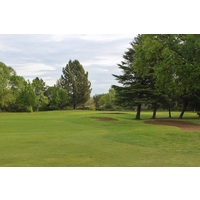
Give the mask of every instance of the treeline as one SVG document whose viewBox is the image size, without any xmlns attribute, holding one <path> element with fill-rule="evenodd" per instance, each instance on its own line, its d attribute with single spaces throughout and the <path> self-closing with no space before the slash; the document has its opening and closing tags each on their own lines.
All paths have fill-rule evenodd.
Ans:
<svg viewBox="0 0 200 200">
<path fill-rule="evenodd" d="M 164 108 L 169 110 L 169 117 L 171 117 L 171 109 L 180 108 L 181 112 L 179 118 L 182 118 L 186 109 L 195 110 L 200 110 L 200 35 L 196 34 L 144 34 L 142 35 L 137 35 L 131 43 L 131 47 L 124 53 L 122 62 L 118 66 L 122 71 L 122 75 L 113 75 L 121 86 L 113 85 L 116 93 L 115 97 L 116 99 L 116 104 L 125 107 L 137 107 L 136 119 L 140 119 L 140 114 L 142 105 L 148 106 L 152 108 L 153 112 L 152 118 L 156 118 L 156 112 L 158 108 Z"/>
<path fill-rule="evenodd" d="M 78 60 L 71 61 L 71 59 L 66 66 L 66 67 L 62 69 L 62 74 L 60 78 L 54 86 L 47 86 L 45 82 L 41 79 L 37 77 L 30 82 L 29 80 L 25 80 L 23 76 L 18 76 L 15 70 L 11 67 L 7 66 L 2 62 L 0 62 L 0 111 L 10 111 L 15 112 L 24 111 L 29 112 L 43 110 L 49 110 L 62 109 L 66 107 L 73 108 L 84 105 L 86 101 L 90 98 L 91 86 L 90 82 L 88 80 L 88 73 L 84 71 L 83 67 Z"/>
<path fill-rule="evenodd" d="M 169 117 L 171 117 L 171 110 L 181 110 L 179 118 L 182 118 L 186 110 L 200 111 L 200 35 L 196 34 L 142 34 L 135 37 L 133 41 L 130 43 L 131 47 L 127 49 L 123 55 L 123 59 L 118 66 L 122 73 L 121 75 L 113 75 L 120 85 L 114 85 L 109 89 L 108 93 L 95 95 L 90 98 L 91 88 L 91 84 L 88 80 L 88 74 L 78 60 L 69 61 L 65 68 L 62 69 L 62 75 L 55 85 L 51 87 L 47 86 L 43 80 L 37 77 L 31 82 L 26 80 L 22 77 L 17 75 L 14 69 L 5 65 L 4 63 L 0 62 L 0 111 L 27 111 L 29 112 L 41 110 L 48 110 L 69 108 L 78 109 L 106 110 L 129 109 L 136 110 L 136 119 L 140 119 L 140 116 L 142 108 L 153 110 L 152 118 L 156 118 L 156 113 L 158 109 L 167 109 L 169 112 Z"/>
</svg>

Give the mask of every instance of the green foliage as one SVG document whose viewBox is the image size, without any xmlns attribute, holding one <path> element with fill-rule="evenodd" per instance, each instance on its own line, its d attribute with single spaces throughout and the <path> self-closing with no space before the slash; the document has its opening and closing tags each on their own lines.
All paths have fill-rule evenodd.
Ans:
<svg viewBox="0 0 200 200">
<path fill-rule="evenodd" d="M 36 111 L 40 111 L 39 110 L 40 107 L 45 105 L 48 104 L 48 99 L 44 94 L 46 90 L 46 86 L 45 82 L 41 79 L 40 80 L 37 76 L 32 82 L 32 86 L 35 94 L 37 98 L 36 99 Z"/>
<path fill-rule="evenodd" d="M 116 91 L 116 102 L 124 107 L 129 106 L 134 106 L 138 104 L 138 116 L 142 104 L 151 104 L 154 110 L 152 118 L 155 118 L 157 108 L 162 105 L 170 110 L 171 106 L 178 104 L 178 105 L 182 104 L 182 111 L 180 115 L 181 119 L 187 107 L 192 104 L 194 107 L 194 104 L 198 105 L 199 98 L 197 98 L 197 94 L 199 94 L 200 88 L 200 35 L 190 34 L 182 35 L 184 34 L 169 34 L 165 35 L 161 34 L 147 34 L 145 35 L 138 35 L 131 44 L 131 48 L 123 55 L 124 60 L 118 66 L 123 71 L 123 75 L 113 75 L 122 86 L 113 86 Z"/>
<path fill-rule="evenodd" d="M 53 87 L 49 87 L 45 93 L 45 94 L 48 98 L 49 106 L 50 109 L 59 109 L 59 110 L 64 108 L 64 107 L 68 105 L 69 100 L 68 96 L 68 92 L 64 89 L 54 86 Z"/>
<path fill-rule="evenodd" d="M 87 102 L 87 101 L 90 97 L 91 89 L 91 84 L 88 80 L 88 72 L 85 72 L 84 68 L 83 67 L 78 60 L 71 61 L 71 59 L 66 66 L 63 70 L 62 69 L 63 74 L 57 84 L 59 86 L 60 86 L 68 91 L 69 101 L 70 105 L 72 105 L 74 109 L 78 106 L 80 106 Z"/>
<path fill-rule="evenodd" d="M 109 93 L 95 95 L 94 94 L 93 99 L 95 107 L 96 110 L 103 109 L 113 109 L 115 106 L 115 93 L 116 95 L 114 88 L 110 88 L 108 92 Z"/>
<path fill-rule="evenodd" d="M 5 65 L 4 63 L 0 62 L 0 110 L 1 112 L 2 108 L 8 106 L 13 100 L 13 95 L 10 89 L 10 80 L 13 74 L 14 76 L 15 72 L 12 68 Z"/>
<path fill-rule="evenodd" d="M 17 100 L 19 107 L 22 111 L 24 109 L 28 112 L 32 112 L 32 108 L 37 105 L 37 97 L 32 86 L 32 85 L 29 81 L 25 82 L 25 86 L 23 90 L 22 89 Z"/>
<path fill-rule="evenodd" d="M 146 103 L 152 90 L 150 86 L 149 78 L 144 78 L 141 74 L 137 72 L 133 65 L 135 61 L 135 57 L 136 49 L 137 46 L 141 46 L 142 42 L 142 36 L 138 35 L 133 42 L 130 43 L 131 47 L 123 55 L 124 61 L 121 62 L 121 64 L 118 64 L 119 68 L 123 71 L 123 75 L 113 75 L 116 79 L 123 86 L 119 86 L 115 85 L 112 87 L 115 89 L 116 93 L 116 103 L 121 106 L 131 108 L 129 107 L 137 106 L 137 110 L 136 119 L 140 119 L 140 113 L 142 104 Z"/>
<path fill-rule="evenodd" d="M 100 100 L 100 98 L 104 95 L 102 94 L 97 94 L 93 96 L 94 104 L 95 104 L 95 108 L 96 110 L 101 109 Z"/>
<path fill-rule="evenodd" d="M 200 89 L 200 81 L 199 77 L 200 71 L 200 50 L 200 35 L 190 34 L 181 35 L 183 34 L 161 35 L 144 35 L 144 40 L 147 44 L 144 46 L 143 53 L 147 54 L 149 59 L 155 59 L 154 66 L 155 70 L 154 76 L 156 81 L 155 83 L 156 87 L 164 93 L 171 97 L 171 99 L 176 98 L 178 102 L 183 104 L 183 108 L 179 118 L 183 118 L 182 117 L 186 108 L 189 104 L 189 102 L 193 100 Z M 148 67 L 143 65 L 144 71 L 148 71 Z M 157 43 L 157 46 L 153 45 Z M 153 50 L 152 49 L 153 46 L 155 46 Z"/>
<path fill-rule="evenodd" d="M 95 106 L 93 105 L 92 104 L 89 108 L 89 110 L 95 110 Z"/>
<path fill-rule="evenodd" d="M 32 106 L 26 106 L 25 110 L 26 108 L 26 112 L 30 112 L 29 113 L 33 112 L 33 110 Z"/>
</svg>

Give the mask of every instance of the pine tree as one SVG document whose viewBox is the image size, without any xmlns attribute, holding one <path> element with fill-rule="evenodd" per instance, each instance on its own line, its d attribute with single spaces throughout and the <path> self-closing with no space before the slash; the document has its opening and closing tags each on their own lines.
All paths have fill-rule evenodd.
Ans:
<svg viewBox="0 0 200 200">
<path fill-rule="evenodd" d="M 69 103 L 74 107 L 72 108 L 76 109 L 76 107 L 82 105 L 88 100 L 89 100 L 91 91 L 91 84 L 89 80 L 88 82 L 88 72 L 85 72 L 84 68 L 83 67 L 78 60 L 73 60 L 75 61 L 70 60 L 64 69 L 62 70 L 63 74 L 60 79 L 57 83 L 58 86 L 60 86 L 68 91 L 69 100 L 70 102 Z"/>
<path fill-rule="evenodd" d="M 124 61 L 121 62 L 121 64 L 118 64 L 119 68 L 123 71 L 123 75 L 113 75 L 116 79 L 122 86 L 113 85 L 112 87 L 115 89 L 116 93 L 116 103 L 121 106 L 125 107 L 129 106 L 127 107 L 137 106 L 137 111 L 135 120 L 136 119 L 140 119 L 141 108 L 142 104 L 146 102 L 148 98 L 148 94 L 150 93 L 148 79 L 143 78 L 141 75 L 139 75 L 133 67 L 134 58 L 135 50 L 135 46 L 139 45 L 142 41 L 141 35 L 138 35 L 134 40 L 134 41 L 130 43 L 131 47 L 123 55 Z"/>
</svg>

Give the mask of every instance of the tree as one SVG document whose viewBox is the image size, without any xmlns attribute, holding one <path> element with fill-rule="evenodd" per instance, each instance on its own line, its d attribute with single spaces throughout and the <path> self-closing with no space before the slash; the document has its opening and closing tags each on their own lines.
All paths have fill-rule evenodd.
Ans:
<svg viewBox="0 0 200 200">
<path fill-rule="evenodd" d="M 6 66 L 3 62 L 0 62 L 0 113 L 1 111 L 4 106 L 8 106 L 8 104 L 12 102 L 13 98 L 12 91 L 11 93 L 10 86 L 10 79 L 12 75 L 15 75 L 15 71 L 10 67 Z"/>
<path fill-rule="evenodd" d="M 158 63 L 162 62 L 162 58 L 161 53 L 163 49 L 163 44 L 162 44 L 154 38 L 158 37 L 154 35 L 150 35 L 146 34 L 148 35 L 141 35 L 141 42 L 136 45 L 135 48 L 133 67 L 135 69 L 136 73 L 140 75 L 143 79 L 147 81 L 148 87 L 149 88 L 148 95 L 146 101 L 146 103 L 151 105 L 153 109 L 153 113 L 152 118 L 156 118 L 156 112 L 158 108 L 161 104 L 161 102 L 166 102 L 166 96 L 163 92 L 162 90 L 157 87 L 156 86 L 156 79 L 155 72 L 157 64 Z"/>
<path fill-rule="evenodd" d="M 75 110 L 77 108 L 75 107 L 82 105 L 90 98 L 91 88 L 91 84 L 88 80 L 88 72 L 85 72 L 84 68 L 83 67 L 78 60 L 71 61 L 71 59 L 66 66 L 66 67 L 62 69 L 63 74 L 58 82 L 57 81 L 57 86 L 60 86 L 68 91 L 69 101 L 70 105 L 72 105 Z"/>
<path fill-rule="evenodd" d="M 95 107 L 96 110 L 101 109 L 100 100 L 103 94 L 97 94 L 93 96 L 94 103 Z"/>
<path fill-rule="evenodd" d="M 180 41 L 178 48 L 176 52 L 178 54 L 179 60 L 179 65 L 176 66 L 175 71 L 176 77 L 175 81 L 178 85 L 177 92 L 182 98 L 183 106 L 181 113 L 179 117 L 181 119 L 183 116 L 186 109 L 189 105 L 190 101 L 193 101 L 197 93 L 199 93 L 200 87 L 200 35 L 196 34 L 187 34 L 185 35 L 179 35 Z"/>
<path fill-rule="evenodd" d="M 141 35 L 137 35 L 139 36 L 135 37 L 134 41 L 129 44 L 131 44 L 131 48 L 130 48 L 125 52 L 123 56 L 124 60 L 119 65 L 118 63 L 119 68 L 123 71 L 123 75 L 113 75 L 116 79 L 123 86 L 119 86 L 115 85 L 112 87 L 115 89 L 116 93 L 116 103 L 121 106 L 125 107 L 129 107 L 137 106 L 137 111 L 135 120 L 136 119 L 140 119 L 141 107 L 147 100 L 150 91 L 149 88 L 149 80 L 144 78 L 134 69 L 133 64 L 134 60 L 135 48 L 138 44 L 139 46 L 142 41 L 142 39 Z"/>
<path fill-rule="evenodd" d="M 109 109 L 114 108 L 115 104 L 114 106 L 115 102 L 115 92 L 114 88 L 110 88 L 108 92 L 109 93 L 101 94 L 100 100 L 99 98 L 99 102 L 100 106 L 106 109 Z"/>
<path fill-rule="evenodd" d="M 48 99 L 44 94 L 46 89 L 46 85 L 44 81 L 43 80 L 38 78 L 37 76 L 32 82 L 32 86 L 35 94 L 37 98 L 36 101 L 36 111 L 38 112 L 40 107 L 43 105 L 47 104 L 48 103 Z"/>
<path fill-rule="evenodd" d="M 18 102 L 20 94 L 25 88 L 26 82 L 24 78 L 24 77 L 16 75 L 12 75 L 10 78 L 10 89 L 13 96 L 12 102 L 10 103 L 8 108 L 10 111 L 14 111 L 18 110 L 19 106 Z"/>
<path fill-rule="evenodd" d="M 23 90 L 21 91 L 17 100 L 20 108 L 23 110 L 28 111 L 26 112 L 31 112 L 33 111 L 33 107 L 37 104 L 37 97 L 35 93 L 34 92 L 32 85 L 29 80 L 26 83 L 25 81 L 25 86 Z"/>
<path fill-rule="evenodd" d="M 151 43 L 155 43 L 162 47 L 160 50 L 161 59 L 157 59 L 155 66 L 155 71 L 154 76 L 156 79 L 156 87 L 160 89 L 173 98 L 176 97 L 182 105 L 182 110 L 179 117 L 180 119 L 183 117 L 184 113 L 190 102 L 195 100 L 196 93 L 199 93 L 200 87 L 200 49 L 200 35 L 194 34 L 180 34 L 164 35 L 152 35 L 147 37 L 151 39 Z M 156 48 L 150 51 L 152 49 L 150 43 L 145 49 L 148 53 L 150 57 L 158 52 Z"/>
<path fill-rule="evenodd" d="M 49 104 L 50 109 L 59 109 L 59 110 L 63 108 L 68 104 L 69 100 L 68 96 L 68 92 L 64 89 L 54 86 L 53 87 L 49 87 L 45 93 L 45 94 L 48 98 Z"/>
</svg>

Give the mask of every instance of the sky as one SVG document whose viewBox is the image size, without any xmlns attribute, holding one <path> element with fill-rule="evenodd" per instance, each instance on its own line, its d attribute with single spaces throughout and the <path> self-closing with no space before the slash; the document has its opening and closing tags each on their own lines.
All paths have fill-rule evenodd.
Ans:
<svg viewBox="0 0 200 200">
<path fill-rule="evenodd" d="M 48 86 L 53 86 L 62 74 L 62 70 L 70 60 L 78 60 L 89 74 L 88 78 L 91 83 L 92 93 L 91 91 L 91 96 L 96 94 L 107 93 L 111 85 L 118 84 L 112 74 L 120 75 L 122 73 L 117 64 L 120 64 L 123 59 L 122 57 L 124 53 L 130 46 L 130 42 L 132 42 L 137 34 L 0 34 L 0 61 L 11 67 L 16 71 L 18 75 L 22 76 L 26 79 L 32 80 L 37 77 L 42 78 Z"/>
</svg>

